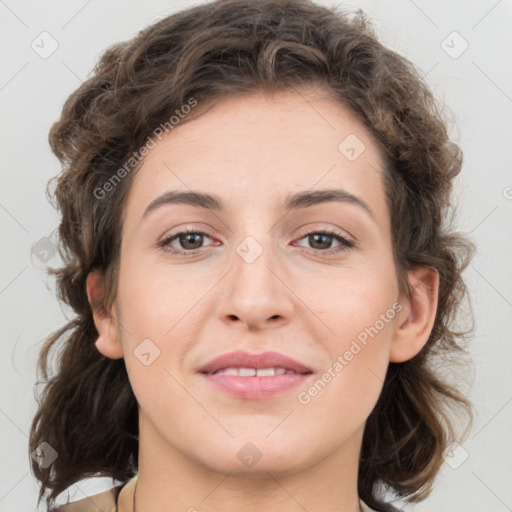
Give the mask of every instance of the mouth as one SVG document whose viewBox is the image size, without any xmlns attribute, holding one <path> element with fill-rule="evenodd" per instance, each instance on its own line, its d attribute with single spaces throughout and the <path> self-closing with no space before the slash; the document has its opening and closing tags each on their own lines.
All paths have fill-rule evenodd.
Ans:
<svg viewBox="0 0 512 512">
<path fill-rule="evenodd" d="M 217 375 L 221 374 L 228 375 L 234 375 L 242 377 L 252 377 L 256 376 L 259 377 L 279 375 L 292 374 L 297 374 L 295 371 L 281 367 L 259 368 L 231 367 L 219 370 L 213 373 L 213 375 Z"/>
<path fill-rule="evenodd" d="M 237 398 L 250 399 L 263 399 L 282 394 L 304 383 L 313 373 L 312 369 L 293 359 L 276 352 L 268 352 L 257 354 L 252 354 L 240 351 L 236 351 L 218 357 L 201 367 L 198 371 L 209 384 L 227 394 Z"/>
</svg>

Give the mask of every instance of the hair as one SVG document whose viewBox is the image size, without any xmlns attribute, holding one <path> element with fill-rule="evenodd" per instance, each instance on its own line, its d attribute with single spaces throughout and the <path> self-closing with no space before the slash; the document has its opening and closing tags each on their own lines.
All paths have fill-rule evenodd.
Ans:
<svg viewBox="0 0 512 512">
<path fill-rule="evenodd" d="M 102 272 L 107 294 L 99 306 L 108 312 L 116 295 L 124 203 L 139 162 L 135 161 L 103 198 L 97 196 L 146 141 L 150 135 L 192 98 L 203 106 L 233 95 L 262 91 L 284 91 L 308 85 L 323 89 L 352 111 L 369 130 L 385 158 L 383 181 L 391 218 L 393 251 L 401 295 L 412 296 L 406 272 L 418 267 L 427 267 L 439 273 L 439 292 L 435 322 L 428 341 L 416 357 L 402 363 L 390 363 L 380 397 L 365 426 L 358 473 L 358 494 L 372 508 L 395 510 L 380 494 L 385 490 L 414 503 L 429 495 L 449 443 L 465 436 L 473 419 L 471 402 L 437 370 L 468 359 L 463 343 L 472 330 L 458 327 L 467 291 L 462 275 L 475 250 L 471 241 L 453 228 L 452 184 L 462 167 L 462 150 L 448 138 L 446 119 L 421 74 L 411 62 L 382 44 L 363 11 L 349 12 L 317 5 L 308 0 L 219 0 L 177 12 L 140 31 L 135 37 L 104 50 L 91 76 L 66 100 L 59 120 L 51 126 L 49 145 L 62 164 L 62 172 L 47 185 L 57 181 L 54 193 L 60 210 L 59 245 L 62 267 L 48 271 L 57 278 L 59 299 L 72 308 L 74 317 L 44 341 L 37 368 L 44 384 L 30 431 L 30 453 L 45 441 L 56 450 L 58 457 L 47 469 L 31 459 L 32 470 L 40 483 L 39 502 L 46 492 L 50 508 L 59 494 L 79 479 L 102 474 L 124 482 L 136 474 L 138 466 L 138 405 L 127 376 L 124 360 L 105 357 L 94 346 L 98 336 L 86 291 L 86 278 L 93 269 Z M 460 438 L 456 432 L 456 420 L 464 416 L 468 426 Z M 50 349 L 57 351 L 56 370 L 50 371 Z"/>
</svg>

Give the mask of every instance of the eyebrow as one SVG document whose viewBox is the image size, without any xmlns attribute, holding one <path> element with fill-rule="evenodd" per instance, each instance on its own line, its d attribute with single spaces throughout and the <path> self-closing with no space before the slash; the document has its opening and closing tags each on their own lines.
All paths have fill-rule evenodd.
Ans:
<svg viewBox="0 0 512 512">
<path fill-rule="evenodd" d="M 286 196 L 283 207 L 286 210 L 293 210 L 305 208 L 326 202 L 338 202 L 350 204 L 357 206 L 367 213 L 375 221 L 373 213 L 367 204 L 360 198 L 342 189 L 324 189 L 326 190 L 307 191 L 303 191 Z M 218 211 L 226 210 L 226 206 L 223 200 L 218 196 L 197 191 L 168 191 L 154 199 L 146 208 L 142 216 L 141 221 L 151 212 L 166 204 L 185 204 L 204 209 Z"/>
</svg>

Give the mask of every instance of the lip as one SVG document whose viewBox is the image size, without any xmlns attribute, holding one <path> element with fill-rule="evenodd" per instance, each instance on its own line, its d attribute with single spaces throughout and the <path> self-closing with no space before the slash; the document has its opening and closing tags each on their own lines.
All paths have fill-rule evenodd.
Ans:
<svg viewBox="0 0 512 512">
<path fill-rule="evenodd" d="M 253 368 L 258 369 L 274 367 L 282 367 L 288 370 L 292 370 L 296 373 L 313 373 L 312 369 L 293 359 L 277 352 L 268 351 L 263 353 L 253 354 L 242 351 L 234 351 L 217 357 L 198 369 L 198 372 L 212 374 L 220 370 L 231 367 L 238 368 Z"/>
<path fill-rule="evenodd" d="M 218 357 L 201 367 L 198 371 L 207 382 L 217 389 L 237 398 L 248 399 L 261 399 L 270 398 L 284 393 L 306 382 L 314 374 L 312 369 L 289 357 L 275 352 L 266 352 L 258 354 L 252 354 L 241 351 L 235 351 Z M 221 373 L 217 375 L 215 372 L 228 368 L 253 368 L 257 369 L 275 367 L 280 367 L 297 373 L 269 376 L 259 376 L 243 377 Z"/>
</svg>

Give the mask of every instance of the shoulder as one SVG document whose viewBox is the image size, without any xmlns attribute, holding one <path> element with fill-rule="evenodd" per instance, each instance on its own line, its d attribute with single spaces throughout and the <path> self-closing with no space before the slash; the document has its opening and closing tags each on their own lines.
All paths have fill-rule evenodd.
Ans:
<svg viewBox="0 0 512 512">
<path fill-rule="evenodd" d="M 120 485 L 103 492 L 75 501 L 69 502 L 65 504 L 61 505 L 56 508 L 49 510 L 49 512 L 117 512 L 117 498 L 120 491 L 124 485 Z"/>
</svg>

